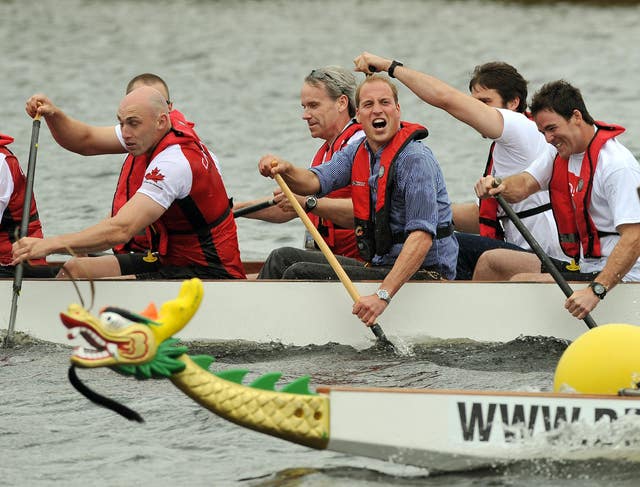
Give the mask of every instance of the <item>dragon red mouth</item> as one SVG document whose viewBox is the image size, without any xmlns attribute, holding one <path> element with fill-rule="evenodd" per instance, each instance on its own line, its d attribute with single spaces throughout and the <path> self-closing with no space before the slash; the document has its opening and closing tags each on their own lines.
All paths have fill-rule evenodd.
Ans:
<svg viewBox="0 0 640 487">
<path fill-rule="evenodd" d="M 83 321 L 77 320 L 70 316 L 64 313 L 60 313 L 60 317 L 62 322 L 69 330 L 67 338 L 71 340 L 76 338 L 81 335 L 93 349 L 78 346 L 74 347 L 73 352 L 74 356 L 87 360 L 101 360 L 112 357 L 117 359 L 118 355 L 118 344 L 114 342 L 104 339 L 92 326 Z"/>
</svg>

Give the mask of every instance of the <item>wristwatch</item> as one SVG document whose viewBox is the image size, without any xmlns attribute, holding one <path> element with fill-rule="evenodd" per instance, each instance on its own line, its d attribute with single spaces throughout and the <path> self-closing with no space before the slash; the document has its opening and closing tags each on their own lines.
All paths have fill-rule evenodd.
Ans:
<svg viewBox="0 0 640 487">
<path fill-rule="evenodd" d="M 312 211 L 316 208 L 318 201 L 316 197 L 314 196 L 308 196 L 305 201 L 305 208 L 304 206 L 305 212 L 307 212 L 308 213 Z"/>
<path fill-rule="evenodd" d="M 378 289 L 376 292 L 377 297 L 385 302 L 390 305 L 391 297 L 388 291 L 384 289 Z"/>
<path fill-rule="evenodd" d="M 589 286 L 593 292 L 598 298 L 602 300 L 606 296 L 607 292 L 607 287 L 602 284 L 595 281 L 594 281 L 589 284 Z"/>
<path fill-rule="evenodd" d="M 403 66 L 403 63 L 400 62 L 393 59 L 388 69 L 387 70 L 389 77 L 394 78 L 395 78 L 394 74 L 395 68 L 399 66 Z"/>
</svg>

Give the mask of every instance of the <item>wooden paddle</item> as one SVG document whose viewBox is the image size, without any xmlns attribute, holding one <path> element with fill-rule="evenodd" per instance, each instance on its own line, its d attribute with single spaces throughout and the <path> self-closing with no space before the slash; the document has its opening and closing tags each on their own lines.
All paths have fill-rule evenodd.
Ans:
<svg viewBox="0 0 640 487">
<path fill-rule="evenodd" d="M 269 207 L 274 205 L 275 201 L 272 199 L 266 201 L 238 209 L 238 210 L 233 211 L 234 218 L 236 218 L 258 211 Z"/>
<path fill-rule="evenodd" d="M 27 236 L 30 217 L 30 212 L 35 172 L 36 159 L 40 126 L 40 115 L 37 113 L 33 120 L 31 141 L 30 146 L 24 199 L 22 217 L 19 234 L 19 239 Z M 17 304 L 19 295 L 21 291 L 23 276 L 23 263 L 21 262 L 15 268 L 13 287 L 13 294 L 10 313 L 10 318 L 7 333 L 4 342 L 5 347 L 11 346 L 13 342 L 13 336 L 17 311 Z"/>
<path fill-rule="evenodd" d="M 507 215 L 542 262 L 564 293 L 567 298 L 574 294 L 572 289 L 554 264 L 533 236 L 522 222 L 511 206 L 500 193 L 494 196 L 499 204 Z M 595 328 L 597 325 L 591 316 L 588 314 L 582 319 L 589 328 Z M 494 178 L 493 187 L 499 186 L 502 182 L 500 178 Z"/>
<path fill-rule="evenodd" d="M 288 199 L 301 220 L 314 239 L 319 248 L 355 303 L 359 300 L 360 296 L 354 285 L 326 243 L 321 235 L 297 200 L 295 196 L 281 176 L 276 174 L 275 179 Z M 379 324 L 376 323 L 370 327 L 371 330 L 378 339 L 379 343 L 385 348 L 391 351 L 396 351 L 395 346 L 387 338 Z"/>
</svg>

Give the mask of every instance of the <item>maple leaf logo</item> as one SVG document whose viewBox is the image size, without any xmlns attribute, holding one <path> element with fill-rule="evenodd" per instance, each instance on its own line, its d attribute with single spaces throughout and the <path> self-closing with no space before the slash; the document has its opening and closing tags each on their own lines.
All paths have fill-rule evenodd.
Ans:
<svg viewBox="0 0 640 487">
<path fill-rule="evenodd" d="M 161 181 L 165 179 L 164 175 L 160 172 L 158 168 L 154 168 L 151 172 L 146 174 L 145 176 L 145 180 L 149 180 L 152 181 L 157 182 Z"/>
</svg>

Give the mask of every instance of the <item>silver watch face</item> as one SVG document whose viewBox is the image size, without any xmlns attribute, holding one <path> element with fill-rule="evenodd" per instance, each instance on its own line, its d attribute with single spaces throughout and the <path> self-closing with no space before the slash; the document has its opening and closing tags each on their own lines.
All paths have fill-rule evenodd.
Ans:
<svg viewBox="0 0 640 487">
<path fill-rule="evenodd" d="M 592 287 L 595 294 L 597 295 L 601 295 L 607 292 L 605 288 L 602 284 L 596 283 L 592 286 Z"/>
<path fill-rule="evenodd" d="M 306 200 L 305 204 L 309 211 L 310 210 L 314 209 L 317 205 L 317 198 L 313 196 L 309 196 Z"/>
<path fill-rule="evenodd" d="M 380 289 L 376 291 L 376 295 L 381 299 L 388 302 L 390 300 L 390 296 L 388 291 L 383 289 Z"/>
</svg>

